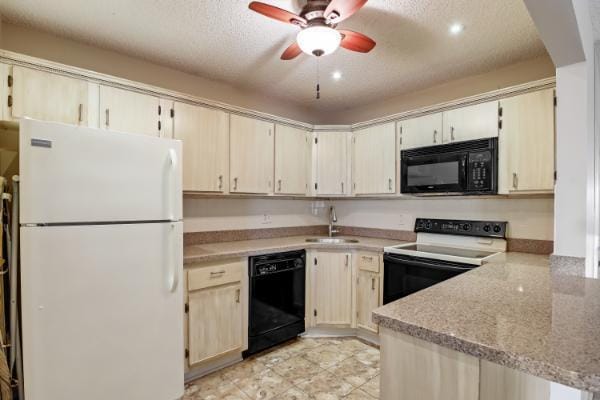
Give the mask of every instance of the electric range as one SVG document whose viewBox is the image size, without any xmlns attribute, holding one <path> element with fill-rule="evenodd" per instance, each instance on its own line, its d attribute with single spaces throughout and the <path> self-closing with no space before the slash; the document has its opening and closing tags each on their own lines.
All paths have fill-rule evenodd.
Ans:
<svg viewBox="0 0 600 400">
<path fill-rule="evenodd" d="M 478 221 L 418 218 L 415 223 L 415 231 L 417 235 L 417 241 L 413 243 L 384 247 L 384 279 L 383 302 L 385 304 L 454 277 L 489 262 L 502 260 L 506 251 L 506 233 L 507 223 L 499 221 Z"/>
</svg>

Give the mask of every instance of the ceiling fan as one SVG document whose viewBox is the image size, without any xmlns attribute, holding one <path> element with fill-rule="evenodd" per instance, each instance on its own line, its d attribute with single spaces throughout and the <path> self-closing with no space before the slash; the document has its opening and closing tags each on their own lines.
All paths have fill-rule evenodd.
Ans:
<svg viewBox="0 0 600 400">
<path fill-rule="evenodd" d="M 303 52 L 318 57 L 330 54 L 340 47 L 356 52 L 367 53 L 375 47 L 375 41 L 363 34 L 349 30 L 336 29 L 338 23 L 350 17 L 366 4 L 367 0 L 307 0 L 307 4 L 303 8 L 299 15 L 265 3 L 253 1 L 248 5 L 250 9 L 271 18 L 298 26 L 302 29 L 298 34 L 295 42 L 286 49 L 281 56 L 281 60 L 290 60 L 295 58 Z"/>
</svg>

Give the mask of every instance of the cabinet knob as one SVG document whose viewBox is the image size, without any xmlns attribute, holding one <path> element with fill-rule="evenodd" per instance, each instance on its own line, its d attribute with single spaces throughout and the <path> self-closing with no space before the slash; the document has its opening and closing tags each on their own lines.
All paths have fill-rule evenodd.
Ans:
<svg viewBox="0 0 600 400">
<path fill-rule="evenodd" d="M 223 175 L 219 175 L 218 178 L 218 189 L 222 189 L 223 187 Z"/>
<path fill-rule="evenodd" d="M 434 130 L 433 135 L 433 143 L 437 143 L 437 130 Z"/>
<path fill-rule="evenodd" d="M 234 185 L 233 190 L 237 190 L 238 184 L 238 178 L 236 177 L 234 177 Z"/>
<path fill-rule="evenodd" d="M 235 299 L 236 303 L 240 303 L 240 296 L 241 292 L 240 289 L 237 289 L 236 292 L 236 297 Z"/>
<path fill-rule="evenodd" d="M 341 192 L 343 195 L 344 191 L 344 182 L 341 182 Z"/>
<path fill-rule="evenodd" d="M 106 109 L 105 112 L 105 124 L 107 128 L 110 126 L 110 114 L 109 109 Z"/>
<path fill-rule="evenodd" d="M 83 105 L 81 102 L 78 107 L 78 122 L 83 122 Z"/>
<path fill-rule="evenodd" d="M 514 173 L 513 171 L 513 188 L 516 189 L 518 188 L 518 177 L 517 173 Z"/>
<path fill-rule="evenodd" d="M 345 266 L 348 267 L 349 265 L 349 254 L 346 254 L 345 257 Z"/>
<path fill-rule="evenodd" d="M 392 178 L 389 178 L 388 181 L 388 185 L 389 191 L 392 191 Z"/>
<path fill-rule="evenodd" d="M 370 280 L 372 280 L 372 290 L 375 290 L 375 279 L 374 277 Z"/>
<path fill-rule="evenodd" d="M 280 178 L 278 181 L 278 192 L 281 192 L 282 188 L 282 181 Z"/>
<path fill-rule="evenodd" d="M 454 127 L 452 125 L 451 130 L 451 141 L 454 141 L 455 139 L 454 131 Z"/>
</svg>

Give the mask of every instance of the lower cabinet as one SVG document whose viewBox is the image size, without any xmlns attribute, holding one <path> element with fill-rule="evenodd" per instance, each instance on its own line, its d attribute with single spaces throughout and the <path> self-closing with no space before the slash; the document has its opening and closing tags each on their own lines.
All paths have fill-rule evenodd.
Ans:
<svg viewBox="0 0 600 400">
<path fill-rule="evenodd" d="M 491 362 L 398 332 L 383 327 L 380 332 L 381 368 L 381 400 L 412 399 L 451 400 L 551 400 L 551 385 L 559 389 L 564 398 L 579 398 L 587 393 Z"/>
<path fill-rule="evenodd" d="M 336 326 L 349 327 L 352 323 L 352 254 L 349 252 L 320 252 L 314 252 L 312 270 L 311 285 L 313 312 L 313 319 L 315 326 Z"/>
<path fill-rule="evenodd" d="M 372 311 L 381 305 L 380 268 L 380 258 L 379 254 L 358 253 L 357 256 L 357 262 L 358 270 L 357 274 L 356 305 L 356 324 L 357 328 L 364 329 L 376 333 L 378 332 L 378 325 L 372 321 Z"/>
<path fill-rule="evenodd" d="M 204 362 L 212 361 L 222 356 L 234 353 L 241 353 L 244 346 L 245 327 L 244 320 L 244 307 L 247 307 L 243 278 L 247 265 L 246 259 L 226 262 L 201 264 L 190 268 L 187 272 L 187 344 L 188 367 L 192 368 L 198 366 Z"/>
</svg>

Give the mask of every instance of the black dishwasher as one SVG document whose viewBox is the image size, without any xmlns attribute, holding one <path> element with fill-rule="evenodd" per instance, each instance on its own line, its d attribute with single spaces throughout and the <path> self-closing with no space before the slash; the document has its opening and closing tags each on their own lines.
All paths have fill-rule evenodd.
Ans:
<svg viewBox="0 0 600 400">
<path fill-rule="evenodd" d="M 245 357 L 291 339 L 305 331 L 305 250 L 295 251 L 259 256 L 249 257 L 249 295 L 248 348 L 243 355 Z"/>
</svg>

